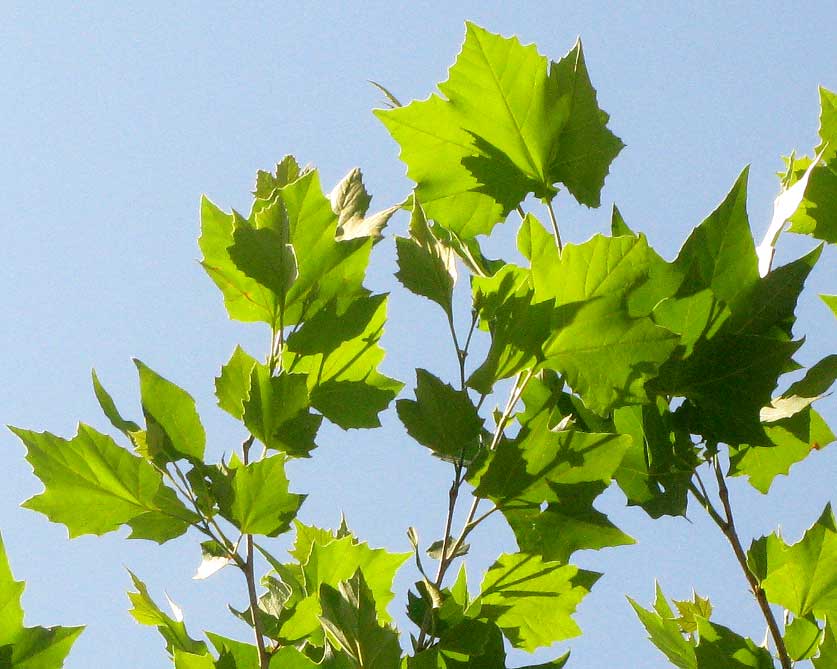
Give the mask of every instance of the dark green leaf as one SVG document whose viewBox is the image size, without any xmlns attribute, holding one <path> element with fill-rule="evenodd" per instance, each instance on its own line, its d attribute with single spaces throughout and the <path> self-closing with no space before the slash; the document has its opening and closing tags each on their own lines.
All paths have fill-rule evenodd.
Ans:
<svg viewBox="0 0 837 669">
<path fill-rule="evenodd" d="M 352 658 L 358 669 L 396 669 L 400 667 L 401 652 L 396 631 L 388 626 L 379 625 L 377 616 L 375 599 L 369 587 L 366 583 L 362 572 L 359 568 L 350 579 L 342 581 L 336 589 L 326 584 L 320 585 L 320 600 L 322 608 L 321 623 L 331 638 L 337 642 L 340 649 Z"/>
<path fill-rule="evenodd" d="M 236 347 L 230 359 L 222 368 L 220 376 L 215 378 L 215 393 L 218 400 L 218 405 L 234 417 L 240 420 L 244 414 L 243 402 L 249 398 L 251 373 L 257 361 L 243 350 L 240 346 Z"/>
<path fill-rule="evenodd" d="M 284 373 L 274 377 L 267 366 L 254 363 L 250 376 L 250 386 L 247 399 L 243 403 L 243 421 L 248 430 L 268 448 L 283 452 L 293 457 L 307 457 L 316 446 L 314 440 L 323 417 L 310 412 L 310 402 L 307 384 L 307 375 Z"/>
<path fill-rule="evenodd" d="M 774 669 L 775 665 L 769 652 L 764 648 L 757 646 L 751 639 L 742 637 L 728 628 L 697 616 L 697 627 L 700 640 L 695 649 L 695 655 L 697 663 L 697 669 L 743 669 L 747 668 L 760 669 Z"/>
<path fill-rule="evenodd" d="M 457 391 L 426 370 L 417 369 L 416 401 L 404 399 L 397 401 L 398 416 L 407 429 L 408 434 L 421 444 L 429 448 L 437 457 L 452 461 L 470 461 L 478 450 L 483 422 L 465 390 Z"/>
</svg>

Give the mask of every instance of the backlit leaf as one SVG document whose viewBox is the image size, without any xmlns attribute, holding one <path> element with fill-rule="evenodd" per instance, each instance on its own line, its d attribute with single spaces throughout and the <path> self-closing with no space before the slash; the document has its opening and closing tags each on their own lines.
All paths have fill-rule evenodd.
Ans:
<svg viewBox="0 0 837 669">
<path fill-rule="evenodd" d="M 249 398 L 251 377 L 251 373 L 257 361 L 239 346 L 237 346 L 230 359 L 222 368 L 220 376 L 215 378 L 215 393 L 220 407 L 237 419 L 241 419 L 244 411 L 243 402 Z"/>
<path fill-rule="evenodd" d="M 670 662 L 681 669 L 698 669 L 694 646 L 684 638 L 679 625 L 674 614 L 666 601 L 659 584 L 657 584 L 654 610 L 645 609 L 628 596 L 628 600 L 646 630 L 652 643 L 668 658 Z"/>
<path fill-rule="evenodd" d="M 721 667 L 732 669 L 774 669 L 775 665 L 768 650 L 755 644 L 751 639 L 743 637 L 728 628 L 699 616 L 695 618 L 700 639 L 695 649 L 695 655 L 697 663 L 697 669 L 717 669 Z"/>
</svg>

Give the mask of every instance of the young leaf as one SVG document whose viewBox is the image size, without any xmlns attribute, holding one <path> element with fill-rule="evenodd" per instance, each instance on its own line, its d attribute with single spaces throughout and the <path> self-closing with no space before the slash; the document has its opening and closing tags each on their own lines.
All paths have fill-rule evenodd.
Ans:
<svg viewBox="0 0 837 669">
<path fill-rule="evenodd" d="M 431 450 L 436 456 L 449 461 L 470 461 L 479 447 L 479 439 L 482 429 L 483 422 L 466 392 L 455 390 L 426 370 L 418 369 L 417 374 L 416 400 L 401 399 L 396 402 L 398 415 L 411 437 Z"/>
<path fill-rule="evenodd" d="M 452 315 L 452 294 L 457 275 L 454 251 L 435 238 L 428 224 L 418 199 L 415 198 L 410 225 L 410 238 L 395 237 L 399 270 L 394 276 L 409 290 L 415 294 L 425 297 L 440 305 L 451 319 Z"/>
<path fill-rule="evenodd" d="M 288 530 L 306 496 L 288 492 L 289 483 L 285 473 L 285 455 L 279 454 L 249 464 L 232 467 L 229 471 L 229 478 L 217 485 L 216 490 L 222 514 L 243 533 L 276 536 Z"/>
<path fill-rule="evenodd" d="M 129 571 L 136 592 L 127 592 L 133 608 L 129 612 L 139 624 L 157 627 L 159 632 L 166 642 L 166 648 L 171 656 L 176 650 L 199 655 L 207 654 L 207 649 L 204 642 L 195 640 L 190 637 L 180 616 L 171 617 L 160 609 L 150 596 L 146 586 L 136 575 Z"/>
<path fill-rule="evenodd" d="M 364 578 L 362 570 L 358 569 L 350 579 L 341 581 L 336 589 L 326 584 L 320 586 L 320 600 L 322 608 L 321 622 L 328 635 L 337 642 L 339 648 L 349 655 L 359 669 L 396 669 L 400 666 L 401 652 L 396 631 L 388 626 L 381 626 L 378 622 L 374 597 Z"/>
<path fill-rule="evenodd" d="M 256 186 L 252 194 L 257 198 L 265 200 L 271 199 L 276 189 L 281 188 L 296 180 L 311 170 L 308 167 L 301 169 L 296 159 L 293 155 L 286 155 L 282 159 L 276 166 L 274 173 L 261 170 L 257 171 Z"/>
<path fill-rule="evenodd" d="M 580 601 L 587 595 L 600 574 L 557 562 L 544 561 L 536 556 L 518 553 L 501 555 L 486 574 L 481 587 L 481 593 L 471 606 L 479 611 L 478 618 L 496 623 L 513 646 L 529 651 L 578 635 L 581 631 L 571 617 Z"/>
<path fill-rule="evenodd" d="M 255 363 L 251 370 L 248 396 L 244 402 L 242 419 L 247 429 L 267 447 L 283 452 L 293 457 L 307 457 L 316 446 L 314 440 L 323 418 L 311 412 L 306 375 L 285 373 L 273 377 L 267 366 Z"/>
<path fill-rule="evenodd" d="M 382 230 L 393 215 L 401 208 L 397 205 L 386 209 L 367 218 L 366 215 L 372 198 L 366 190 L 363 183 L 362 174 L 360 168 L 353 168 L 331 192 L 329 196 L 333 211 L 338 217 L 338 222 L 336 230 L 336 240 L 341 241 L 368 237 L 379 239 L 382 235 Z"/>
<path fill-rule="evenodd" d="M 185 458 L 201 461 L 203 457 L 206 439 L 206 435 L 197 413 L 194 399 L 185 391 L 156 373 L 136 358 L 134 362 L 138 370 L 143 411 L 147 426 L 149 455 L 156 461 L 169 462 Z"/>
<path fill-rule="evenodd" d="M 233 234 L 233 243 L 228 249 L 230 257 L 240 271 L 263 286 L 275 295 L 280 312 L 284 312 L 285 298 L 298 275 L 297 261 L 293 246 L 288 243 L 287 223 L 285 219 L 284 229 L 280 233 L 268 226 L 255 228 L 245 221 L 238 221 Z M 279 216 L 278 209 L 284 216 L 284 207 L 280 199 L 258 213 L 262 216 L 272 215 Z M 284 322 L 283 313 L 279 318 L 279 322 Z"/>
<path fill-rule="evenodd" d="M 666 600 L 659 585 L 657 583 L 654 610 L 646 610 L 630 597 L 627 598 L 639 619 L 647 631 L 652 642 L 673 664 L 681 669 L 698 669 L 697 661 L 694 647 L 682 636 L 680 628 Z"/>
<path fill-rule="evenodd" d="M 24 443 L 28 449 L 27 458 L 46 490 L 23 503 L 25 507 L 43 513 L 52 521 L 65 524 L 71 538 L 85 534 L 100 535 L 118 529 L 122 524 L 139 525 L 132 538 L 146 538 L 162 543 L 184 533 L 196 518 L 163 483 L 160 473 L 149 463 L 117 445 L 110 437 L 81 424 L 74 439 L 66 440 L 49 433 L 37 433 L 17 428 L 11 429 Z"/>
</svg>

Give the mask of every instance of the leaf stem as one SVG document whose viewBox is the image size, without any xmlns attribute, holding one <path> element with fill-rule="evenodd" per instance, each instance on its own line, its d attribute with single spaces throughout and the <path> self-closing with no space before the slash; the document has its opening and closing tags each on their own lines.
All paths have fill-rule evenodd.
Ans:
<svg viewBox="0 0 837 669">
<path fill-rule="evenodd" d="M 245 534 L 245 545 L 246 551 L 244 568 L 243 569 L 247 585 L 251 616 L 259 658 L 259 669 L 268 669 L 270 658 L 265 646 L 260 616 L 258 614 L 258 596 L 256 591 L 255 576 L 254 546 L 252 534 Z M 242 445 L 243 463 L 246 467 L 249 462 L 249 453 L 255 439 L 252 433 Z"/>
<path fill-rule="evenodd" d="M 792 669 L 792 662 L 788 654 L 779 626 L 764 592 L 755 576 L 750 569 L 747 563 L 747 558 L 736 529 L 728 488 L 717 455 L 710 464 L 714 471 L 718 486 L 718 495 L 723 508 L 723 515 L 714 507 L 706 494 L 702 484 L 703 492 L 700 491 L 694 483 L 690 483 L 689 489 L 722 532 L 731 546 L 737 561 L 760 608 L 776 647 L 782 669 Z"/>
<path fill-rule="evenodd" d="M 563 250 L 563 246 L 555 213 L 553 207 L 551 199 L 544 199 L 544 204 L 546 205 L 549 215 L 555 240 L 559 252 Z"/>
</svg>

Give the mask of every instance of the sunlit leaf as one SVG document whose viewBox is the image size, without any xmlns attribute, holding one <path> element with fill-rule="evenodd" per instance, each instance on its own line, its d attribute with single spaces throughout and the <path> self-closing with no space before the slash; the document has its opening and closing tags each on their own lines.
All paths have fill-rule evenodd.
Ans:
<svg viewBox="0 0 837 669">
<path fill-rule="evenodd" d="M 721 667 L 732 669 L 774 669 L 775 665 L 770 653 L 767 649 L 756 645 L 751 639 L 743 637 L 728 628 L 698 616 L 696 620 L 700 640 L 695 649 L 695 655 L 697 663 L 697 669 L 717 669 Z"/>
</svg>

